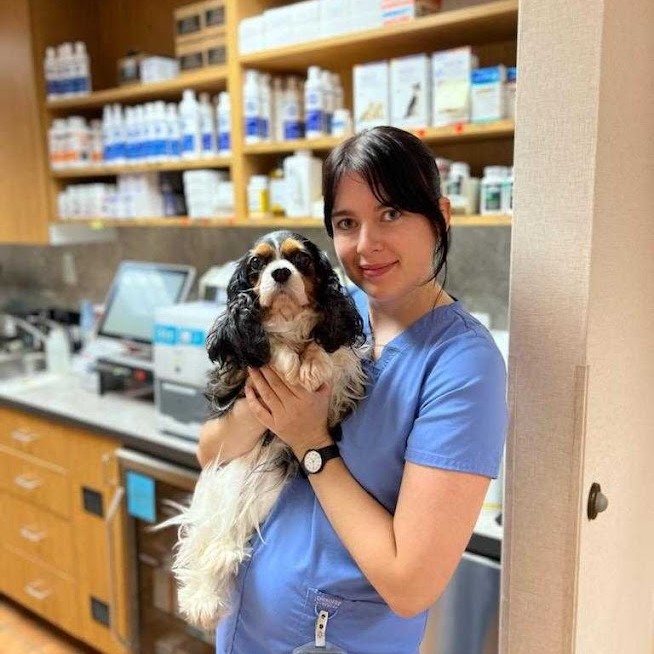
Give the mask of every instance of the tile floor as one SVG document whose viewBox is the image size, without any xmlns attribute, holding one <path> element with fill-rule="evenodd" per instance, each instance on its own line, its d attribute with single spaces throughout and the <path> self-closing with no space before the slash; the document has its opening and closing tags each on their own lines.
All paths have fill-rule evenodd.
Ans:
<svg viewBox="0 0 654 654">
<path fill-rule="evenodd" d="M 93 650 L 69 638 L 56 628 L 23 609 L 3 596 L 0 596 L 0 654 L 94 654 Z"/>
</svg>

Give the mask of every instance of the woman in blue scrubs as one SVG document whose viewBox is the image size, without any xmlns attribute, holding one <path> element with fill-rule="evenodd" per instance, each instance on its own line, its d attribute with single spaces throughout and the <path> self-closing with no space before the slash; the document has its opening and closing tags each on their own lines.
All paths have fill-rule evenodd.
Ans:
<svg viewBox="0 0 654 654">
<path fill-rule="evenodd" d="M 239 572 L 233 613 L 217 627 L 217 654 L 289 654 L 297 647 L 313 641 L 317 613 L 328 612 L 326 640 L 350 654 L 417 654 L 429 609 L 445 588 L 469 540 L 490 481 L 499 472 L 507 422 L 505 364 L 488 331 L 443 289 L 438 280 L 448 253 L 449 203 L 440 193 L 440 180 L 432 153 L 417 137 L 396 128 L 380 127 L 353 136 L 332 151 L 324 165 L 325 225 L 343 269 L 357 288 L 354 298 L 368 328 L 373 357 L 366 364 L 369 380 L 365 398 L 342 426 L 342 438 L 336 447 L 327 430 L 328 387 L 314 393 L 286 385 L 268 366 L 251 372 L 246 396 L 228 417 L 204 425 L 198 457 L 204 465 L 222 448 L 226 459 L 244 453 L 268 428 L 286 442 L 300 459 L 320 470 L 288 482 L 264 526 L 262 540 L 255 538 L 253 554 Z M 303 459 L 309 449 L 319 452 Z"/>
</svg>

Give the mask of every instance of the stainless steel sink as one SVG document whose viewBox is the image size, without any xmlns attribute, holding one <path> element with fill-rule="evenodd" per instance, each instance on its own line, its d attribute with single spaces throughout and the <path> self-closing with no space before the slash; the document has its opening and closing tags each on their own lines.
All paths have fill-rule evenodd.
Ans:
<svg viewBox="0 0 654 654">
<path fill-rule="evenodd" d="M 25 377 L 31 377 L 44 371 L 46 367 L 45 356 L 43 352 L 31 352 L 0 353 L 0 382 Z"/>
</svg>

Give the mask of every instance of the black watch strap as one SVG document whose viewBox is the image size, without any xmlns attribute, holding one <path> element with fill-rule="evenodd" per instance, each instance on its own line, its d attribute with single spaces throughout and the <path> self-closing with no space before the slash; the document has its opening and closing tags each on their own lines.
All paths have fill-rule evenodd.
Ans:
<svg viewBox="0 0 654 654">
<path fill-rule="evenodd" d="M 321 448 L 309 449 L 305 453 L 300 462 L 301 467 L 305 475 L 316 474 L 323 469 L 326 462 L 334 458 L 340 457 L 340 452 L 337 444 L 332 444 Z M 319 456 L 321 461 L 319 467 L 305 466 L 305 459 L 313 453 L 317 453 Z"/>
</svg>

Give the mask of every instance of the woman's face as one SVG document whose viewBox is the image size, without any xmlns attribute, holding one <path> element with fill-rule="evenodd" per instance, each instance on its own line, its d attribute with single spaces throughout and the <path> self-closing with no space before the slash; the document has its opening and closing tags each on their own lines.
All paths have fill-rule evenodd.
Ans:
<svg viewBox="0 0 654 654">
<path fill-rule="evenodd" d="M 355 174 L 345 174 L 337 186 L 332 218 L 336 253 L 349 278 L 374 301 L 381 302 L 403 299 L 432 276 L 433 255 L 437 244 L 435 230 L 428 218 L 421 214 L 400 211 L 381 205 L 363 179 Z M 449 203 L 444 198 L 440 207 L 449 223 Z"/>
</svg>

